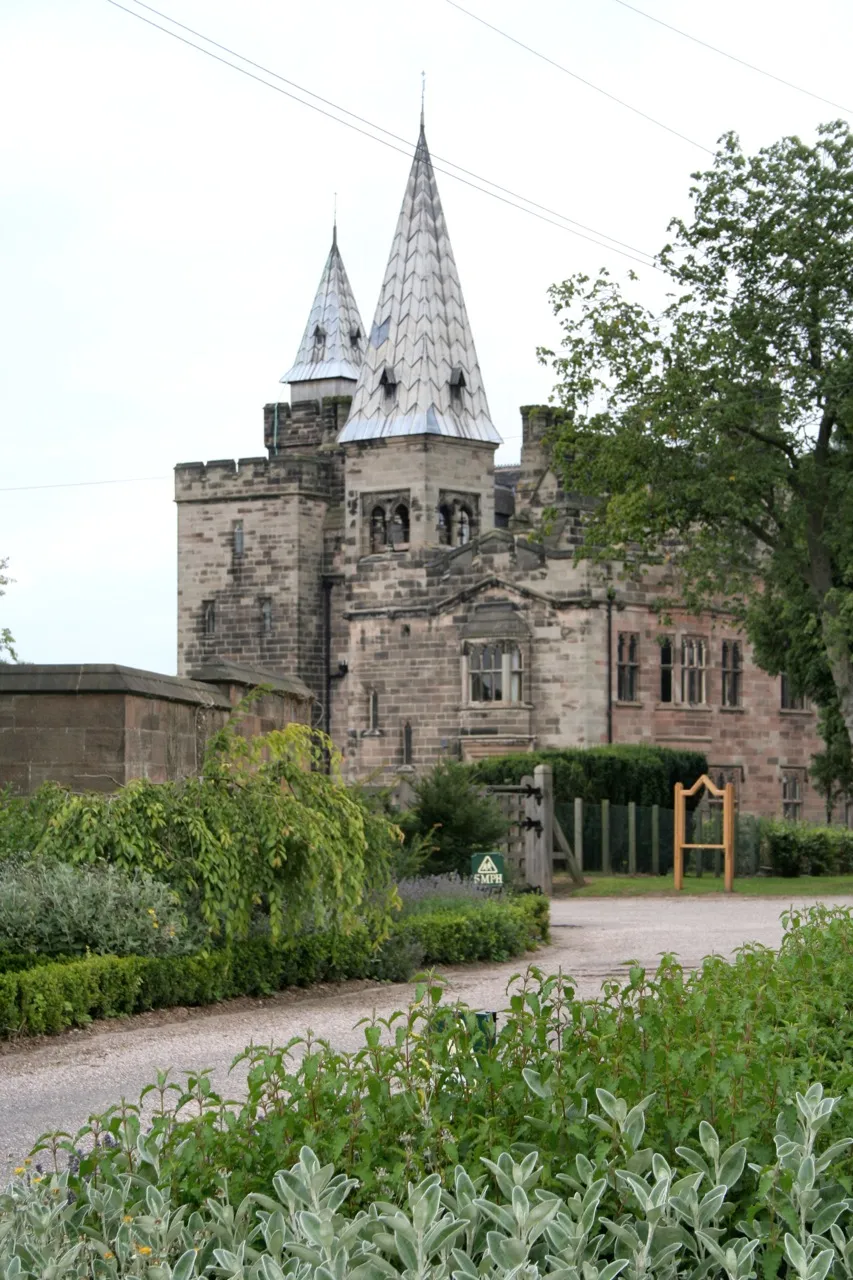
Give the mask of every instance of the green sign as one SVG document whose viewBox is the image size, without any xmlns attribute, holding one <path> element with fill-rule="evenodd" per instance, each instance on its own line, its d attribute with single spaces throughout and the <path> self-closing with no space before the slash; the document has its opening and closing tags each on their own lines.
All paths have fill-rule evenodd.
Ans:
<svg viewBox="0 0 853 1280">
<path fill-rule="evenodd" d="M 494 852 L 472 854 L 471 861 L 472 878 L 475 884 L 486 885 L 501 887 L 504 882 L 504 855 Z"/>
</svg>

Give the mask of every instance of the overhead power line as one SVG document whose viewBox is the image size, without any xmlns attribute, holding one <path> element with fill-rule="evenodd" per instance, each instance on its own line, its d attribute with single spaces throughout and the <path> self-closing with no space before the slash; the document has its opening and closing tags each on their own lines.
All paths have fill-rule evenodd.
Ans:
<svg viewBox="0 0 853 1280">
<path fill-rule="evenodd" d="M 159 476 L 137 477 L 75 482 L 64 482 L 49 484 L 15 486 L 0 488 L 0 492 L 16 492 L 51 489 L 135 483 L 158 481 L 172 478 L 166 475 Z"/>
<path fill-rule="evenodd" d="M 407 155 L 412 147 L 409 140 L 328 99 L 260 64 L 162 12 L 142 0 L 131 0 L 135 5 L 148 11 L 230 55 L 328 106 L 405 146 Z M 652 255 L 610 235 L 530 199 L 464 167 L 446 158 L 431 152 L 432 162 L 446 165 L 513 198 L 582 229 L 592 233 L 633 252 L 652 259 Z"/>
<path fill-rule="evenodd" d="M 656 270 L 660 269 L 653 260 L 653 255 L 593 227 L 588 226 L 515 193 L 452 162 L 432 157 L 442 162 L 433 166 L 439 172 L 477 191 L 531 216 L 613 252 Z M 313 102 L 308 101 L 208 49 L 115 0 L 106 0 L 111 5 L 203 54 L 343 126 L 353 130 L 375 142 L 407 156 L 411 155 L 412 145 L 399 138 L 406 145 L 400 146 L 336 115 Z M 131 0 L 167 21 L 263 72 L 295 88 L 329 107 L 391 138 L 398 136 L 319 95 L 254 62 L 235 51 L 184 25 L 139 0 Z M 486 190 L 479 182 L 484 182 L 496 190 Z M 443 168 L 442 164 L 458 169 L 459 173 Z M 470 178 L 462 177 L 462 173 L 470 174 Z"/>
<path fill-rule="evenodd" d="M 524 42 L 453 0 L 446 0 L 451 6 L 560 71 L 663 130 L 712 156 L 716 153 L 710 148 L 684 134 L 613 94 Z"/>
<path fill-rule="evenodd" d="M 641 9 L 625 0 L 615 0 L 616 3 L 673 32 L 736 63 L 800 93 L 804 94 L 844 112 L 849 115 L 853 114 L 853 110 L 762 68 L 685 31 Z"/>
</svg>

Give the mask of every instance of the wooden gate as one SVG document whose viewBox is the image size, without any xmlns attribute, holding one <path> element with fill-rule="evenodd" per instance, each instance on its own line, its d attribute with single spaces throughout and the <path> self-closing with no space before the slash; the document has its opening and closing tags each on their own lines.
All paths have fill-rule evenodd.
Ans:
<svg viewBox="0 0 853 1280">
<path fill-rule="evenodd" d="M 520 880 L 550 896 L 552 889 L 552 869 L 554 842 L 553 786 L 551 766 L 536 766 L 533 776 L 525 776 L 518 785 L 500 785 L 486 787 L 487 792 L 495 798 L 508 822 L 508 828 L 503 847 L 504 854 Z"/>
</svg>

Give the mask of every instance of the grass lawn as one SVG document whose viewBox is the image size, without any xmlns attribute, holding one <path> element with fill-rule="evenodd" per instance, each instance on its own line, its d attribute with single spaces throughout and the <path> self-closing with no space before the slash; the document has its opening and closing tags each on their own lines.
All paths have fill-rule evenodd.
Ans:
<svg viewBox="0 0 853 1280">
<path fill-rule="evenodd" d="M 627 876 L 614 876 L 591 872 L 585 873 L 586 885 L 576 890 L 566 872 L 556 872 L 554 876 L 554 894 L 558 897 L 595 897 L 669 895 L 675 893 L 672 874 L 655 877 L 649 875 Z M 807 876 L 787 878 L 770 876 L 735 878 L 734 889 L 736 894 L 793 899 L 804 897 L 823 897 L 853 894 L 853 875 Z M 685 875 L 683 894 L 723 893 L 723 879 L 707 873 L 701 877 Z"/>
</svg>

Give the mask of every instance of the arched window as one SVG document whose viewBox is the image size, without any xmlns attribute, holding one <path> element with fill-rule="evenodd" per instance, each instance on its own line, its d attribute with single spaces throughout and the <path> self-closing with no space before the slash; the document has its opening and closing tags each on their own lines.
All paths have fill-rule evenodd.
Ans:
<svg viewBox="0 0 853 1280">
<path fill-rule="evenodd" d="M 409 509 L 405 504 L 401 503 L 396 506 L 393 515 L 391 525 L 391 545 L 396 548 L 408 545 L 410 529 L 409 518 Z"/>
<path fill-rule="evenodd" d="M 463 546 L 470 542 L 472 534 L 472 520 L 470 510 L 465 506 L 461 506 L 458 513 L 457 534 L 457 546 Z"/>
<path fill-rule="evenodd" d="M 385 550 L 387 543 L 386 512 L 382 506 L 375 506 L 371 514 L 370 529 L 370 543 L 371 553 L 376 553 Z"/>
<path fill-rule="evenodd" d="M 438 530 L 439 544 L 443 546 L 448 546 L 452 545 L 452 512 L 450 507 L 446 505 L 440 505 L 438 512 Z"/>
</svg>

